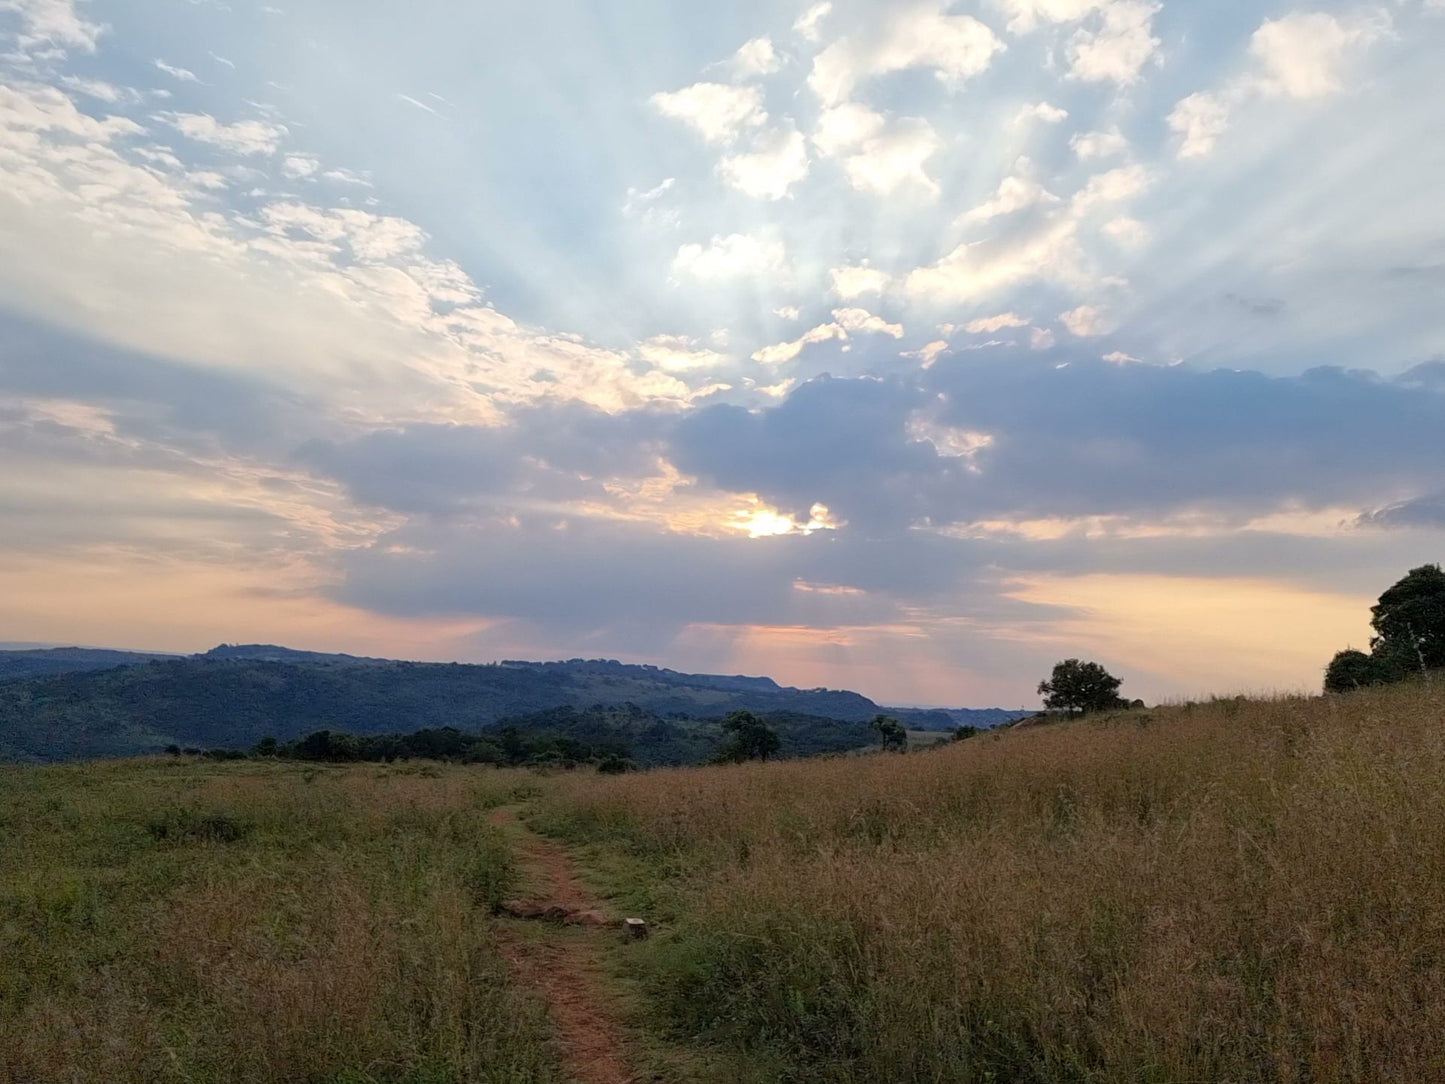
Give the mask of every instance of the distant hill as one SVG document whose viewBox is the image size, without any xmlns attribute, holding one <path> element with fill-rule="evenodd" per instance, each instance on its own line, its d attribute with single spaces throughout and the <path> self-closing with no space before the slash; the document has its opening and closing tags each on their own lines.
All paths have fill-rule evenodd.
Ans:
<svg viewBox="0 0 1445 1084">
<path fill-rule="evenodd" d="M 896 717 L 909 729 L 934 731 L 955 729 L 961 726 L 972 726 L 984 729 L 1007 724 L 1034 715 L 1033 710 L 1015 710 L 996 708 L 943 708 L 931 709 L 909 708 L 885 708 L 880 710 Z"/>
<path fill-rule="evenodd" d="M 445 726 L 477 732 L 507 719 L 558 709 L 632 705 L 657 718 L 711 720 L 738 709 L 863 725 L 878 709 L 869 699 L 847 691 L 787 689 L 766 678 L 686 674 L 606 660 L 478 665 L 401 662 L 302 652 L 265 645 L 220 648 L 199 656 L 157 659 L 116 652 L 110 669 L 97 669 L 99 657 L 74 657 L 75 671 L 0 682 L 0 759 L 46 761 L 155 752 L 169 745 L 247 748 L 266 735 L 287 741 L 322 728 L 367 735 Z M 639 748 L 635 754 L 644 762 L 678 762 L 671 752 L 662 759 Z M 814 741 L 808 751 L 831 747 L 835 743 Z"/>
<path fill-rule="evenodd" d="M 959 725 L 993 726 L 1019 716 L 1000 709 L 883 709 L 854 691 L 783 687 L 768 677 L 696 674 L 602 659 L 536 663 L 512 660 L 487 665 L 406 662 L 256 645 L 221 645 L 201 655 L 180 656 L 75 648 L 0 652 L 0 760 L 45 761 L 152 753 L 168 747 L 248 748 L 265 736 L 289 741 L 323 728 L 365 736 L 449 727 L 474 733 L 505 724 L 598 741 L 624 742 L 642 764 L 694 763 L 707 758 L 721 737 L 717 721 L 731 710 L 746 709 L 762 714 L 779 730 L 787 756 L 840 750 L 869 744 L 868 720 L 886 710 L 916 730 L 947 730 Z"/>
<path fill-rule="evenodd" d="M 161 659 L 179 657 L 158 654 L 113 650 L 70 647 L 55 647 L 0 651 L 0 682 L 49 675 L 85 672 L 152 662 Z"/>
</svg>

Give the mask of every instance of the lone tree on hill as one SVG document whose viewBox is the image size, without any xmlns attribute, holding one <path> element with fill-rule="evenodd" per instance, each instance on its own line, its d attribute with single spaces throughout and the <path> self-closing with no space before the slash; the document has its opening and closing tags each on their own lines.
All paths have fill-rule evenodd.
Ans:
<svg viewBox="0 0 1445 1084">
<path fill-rule="evenodd" d="M 1044 699 L 1044 706 L 1051 710 L 1065 709 L 1070 715 L 1119 707 L 1126 703 L 1117 695 L 1122 681 L 1111 675 L 1099 664 L 1092 662 L 1082 662 L 1078 659 L 1067 659 L 1055 665 L 1050 679 L 1039 683 L 1038 692 Z"/>
<path fill-rule="evenodd" d="M 765 760 L 780 750 L 780 740 L 777 733 L 755 714 L 746 710 L 738 710 L 727 715 L 722 722 L 722 729 L 729 737 L 716 758 L 722 762 L 740 762 L 751 759 Z"/>
<path fill-rule="evenodd" d="M 906 752 L 908 748 L 908 737 L 905 728 L 896 718 L 883 714 L 876 715 L 869 726 L 878 736 L 882 751 Z"/>
</svg>

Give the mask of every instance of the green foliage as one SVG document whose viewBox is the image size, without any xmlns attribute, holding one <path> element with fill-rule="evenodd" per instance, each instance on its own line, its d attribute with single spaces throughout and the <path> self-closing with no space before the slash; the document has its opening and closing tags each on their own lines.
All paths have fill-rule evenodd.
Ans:
<svg viewBox="0 0 1445 1084">
<path fill-rule="evenodd" d="M 906 752 L 908 748 L 908 738 L 906 730 L 896 718 L 885 714 L 879 714 L 870 722 L 870 727 L 876 736 L 883 752 Z"/>
<path fill-rule="evenodd" d="M 722 720 L 722 729 L 727 738 L 715 757 L 718 762 L 737 763 L 752 759 L 765 760 L 779 751 L 781 744 L 778 734 L 763 720 L 749 711 L 741 710 L 730 713 Z"/>
<path fill-rule="evenodd" d="M 974 737 L 983 732 L 980 727 L 969 725 L 964 725 L 956 728 L 952 733 L 952 740 L 957 741 L 965 740 Z"/>
<path fill-rule="evenodd" d="M 1122 680 L 1111 675 L 1100 664 L 1072 658 L 1060 662 L 1054 666 L 1051 678 L 1040 683 L 1037 691 L 1044 699 L 1045 707 L 1051 710 L 1065 710 L 1069 713 L 1097 711 L 1119 707 L 1124 703 L 1118 695 Z"/>
</svg>

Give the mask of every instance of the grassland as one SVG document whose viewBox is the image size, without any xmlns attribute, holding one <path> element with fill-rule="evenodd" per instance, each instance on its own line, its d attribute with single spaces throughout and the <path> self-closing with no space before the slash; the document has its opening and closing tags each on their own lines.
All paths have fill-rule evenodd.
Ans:
<svg viewBox="0 0 1445 1084">
<path fill-rule="evenodd" d="M 486 809 L 511 797 L 519 778 L 506 772 L 372 766 L 332 770 L 260 763 L 229 765 L 166 759 L 48 768 L 0 768 L 0 1082 L 327 1081 L 336 1084 L 558 1081 L 542 1005 L 534 993 L 511 986 L 497 950 L 489 904 L 510 890 L 515 870 L 500 834 L 486 823 Z"/>
<path fill-rule="evenodd" d="M 615 912 L 645 915 L 656 933 L 639 946 L 597 941 L 620 1004 L 640 996 L 623 1049 L 650 1081 L 742 1082 L 1371 1082 L 1445 1080 L 1445 689 L 1403 686 L 1323 699 L 1231 700 L 1014 729 L 919 752 L 604 776 L 584 772 L 537 776 L 488 768 L 348 767 L 143 761 L 0 772 L 0 1080 L 437 1082 L 561 1080 L 539 994 L 503 968 L 490 905 L 514 889 L 516 860 L 487 812 L 504 803 L 557 841 Z"/>
<path fill-rule="evenodd" d="M 916 754 L 661 772 L 618 779 L 566 777 L 547 790 L 538 825 L 588 848 L 619 889 L 663 919 L 640 976 L 672 1034 L 731 1055 L 738 1079 L 842 1082 L 911 1081 L 1168 1082 L 1203 1081 L 1417 1081 L 1445 1079 L 1445 694 L 1417 685 L 1324 699 L 1232 700 L 1004 732 Z"/>
</svg>

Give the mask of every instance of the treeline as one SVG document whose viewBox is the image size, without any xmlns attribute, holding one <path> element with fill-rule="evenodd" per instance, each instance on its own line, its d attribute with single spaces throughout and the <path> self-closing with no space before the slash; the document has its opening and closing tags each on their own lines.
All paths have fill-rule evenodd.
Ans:
<svg viewBox="0 0 1445 1084">
<path fill-rule="evenodd" d="M 452 727 L 428 728 L 409 733 L 358 735 L 323 728 L 291 742 L 265 736 L 249 750 L 184 748 L 173 744 L 164 751 L 170 755 L 197 755 L 218 760 L 245 759 L 249 757 L 331 763 L 390 762 L 419 759 L 468 764 L 554 766 L 569 768 L 592 764 L 604 771 L 624 771 L 636 768 L 629 749 L 620 742 L 587 743 L 562 735 L 526 732 L 514 726 L 506 726 L 484 733 L 466 733 Z"/>
</svg>

